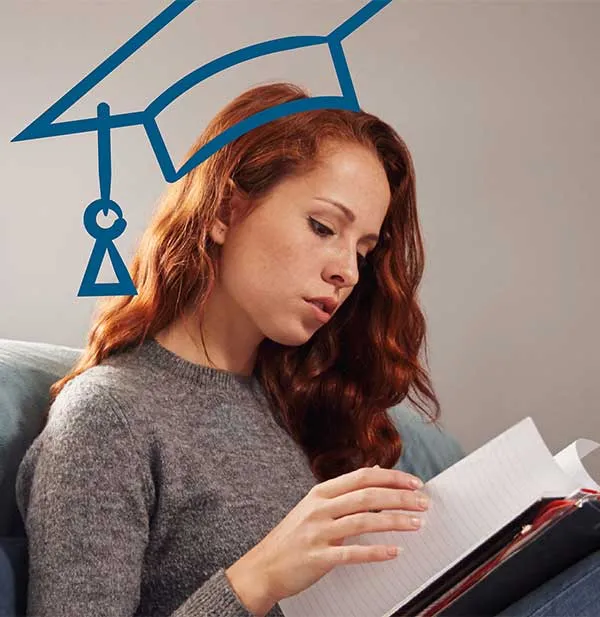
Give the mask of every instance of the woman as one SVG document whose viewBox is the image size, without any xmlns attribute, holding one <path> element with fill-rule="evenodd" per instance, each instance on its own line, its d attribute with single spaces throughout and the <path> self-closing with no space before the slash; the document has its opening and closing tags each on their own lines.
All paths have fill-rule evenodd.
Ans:
<svg viewBox="0 0 600 617">
<path fill-rule="evenodd" d="M 170 188 L 135 253 L 131 274 L 139 295 L 106 301 L 95 319 L 84 355 L 73 371 L 52 387 L 54 400 L 46 426 L 23 460 L 17 481 L 18 504 L 26 524 L 30 553 L 29 613 L 33 615 L 130 615 L 217 616 L 281 615 L 277 602 L 310 586 L 337 565 L 394 559 L 394 546 L 343 546 L 344 538 L 369 531 L 415 531 L 428 504 L 417 477 L 391 469 L 401 455 L 401 440 L 385 410 L 407 398 L 434 420 L 440 409 L 428 376 L 417 358 L 425 338 L 424 320 L 415 295 L 423 270 L 423 252 L 416 211 L 414 173 L 408 149 L 392 128 L 370 114 L 336 110 L 318 110 L 281 118 L 246 134 L 213 155 Z M 286 83 L 252 88 L 218 113 L 190 153 L 246 116 L 307 94 Z M 377 516 L 379 510 L 404 510 Z"/>
</svg>

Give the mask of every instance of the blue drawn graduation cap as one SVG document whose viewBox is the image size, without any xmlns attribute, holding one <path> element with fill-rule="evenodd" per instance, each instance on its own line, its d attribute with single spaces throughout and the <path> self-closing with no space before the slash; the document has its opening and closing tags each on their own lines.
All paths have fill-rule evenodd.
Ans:
<svg viewBox="0 0 600 617">
<path fill-rule="evenodd" d="M 22 141 L 71 134 L 97 132 L 100 198 L 88 205 L 83 218 L 85 230 L 96 240 L 77 296 L 137 295 L 137 291 L 124 263 L 113 242 L 123 233 L 127 224 L 120 206 L 110 198 L 111 180 L 111 131 L 116 128 L 143 125 L 166 182 L 175 182 L 222 147 L 253 129 L 275 119 L 294 113 L 323 108 L 335 108 L 359 111 L 360 109 L 342 46 L 343 40 L 393 0 L 371 0 L 326 36 L 290 36 L 251 45 L 219 57 L 190 72 L 165 90 L 142 111 L 111 115 L 109 104 L 105 102 L 98 103 L 96 116 L 77 120 L 55 121 L 58 117 L 74 105 L 87 93 L 196 0 L 175 0 L 22 131 L 11 141 Z M 342 96 L 319 96 L 283 103 L 257 113 L 228 128 L 200 148 L 179 169 L 175 168 L 157 124 L 156 117 L 172 102 L 190 89 L 209 77 L 235 65 L 264 55 L 317 45 L 328 45 L 342 92 Z M 103 258 L 107 251 L 119 283 L 96 283 Z M 110 228 L 102 228 L 97 223 L 96 218 L 101 209 L 106 216 L 111 209 L 117 217 Z"/>
</svg>

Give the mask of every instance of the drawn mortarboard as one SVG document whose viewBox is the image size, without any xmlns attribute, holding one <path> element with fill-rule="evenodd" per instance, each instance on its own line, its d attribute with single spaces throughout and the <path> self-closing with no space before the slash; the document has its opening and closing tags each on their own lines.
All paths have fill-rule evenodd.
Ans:
<svg viewBox="0 0 600 617">
<path fill-rule="evenodd" d="M 304 111 L 326 108 L 333 108 L 360 111 L 359 105 L 342 45 L 343 40 L 393 0 L 371 0 L 326 36 L 292 36 L 275 39 L 244 47 L 217 58 L 188 73 L 162 92 L 142 111 L 112 114 L 108 102 L 98 103 L 96 116 L 73 120 L 56 121 L 58 118 L 194 2 L 196 0 L 175 0 L 52 105 L 15 137 L 13 142 L 89 132 L 97 132 L 100 198 L 88 205 L 83 216 L 84 227 L 95 241 L 77 296 L 137 295 L 137 291 L 126 267 L 113 241 L 123 233 L 127 224 L 120 206 L 110 198 L 112 168 L 111 161 L 111 130 L 119 128 L 140 125 L 144 128 L 165 180 L 171 183 L 178 180 L 221 148 L 251 130 L 283 116 Z M 248 117 L 225 130 L 203 146 L 178 169 L 173 164 L 155 118 L 172 102 L 208 77 L 251 59 L 270 54 L 318 45 L 327 45 L 341 90 L 342 96 L 316 96 L 277 105 Z M 118 283 L 100 283 L 96 281 L 104 256 L 108 252 Z M 95 219 L 102 209 L 105 216 L 110 210 L 118 217 L 109 228 L 100 227 Z"/>
</svg>

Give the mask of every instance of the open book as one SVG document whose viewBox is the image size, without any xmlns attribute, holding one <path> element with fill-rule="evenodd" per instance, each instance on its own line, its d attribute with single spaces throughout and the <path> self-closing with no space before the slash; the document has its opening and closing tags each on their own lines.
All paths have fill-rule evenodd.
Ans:
<svg viewBox="0 0 600 617">
<path fill-rule="evenodd" d="M 420 515 L 425 519 L 425 526 L 414 532 L 396 531 L 371 533 L 346 538 L 344 544 L 396 544 L 403 549 L 397 558 L 387 561 L 338 566 L 303 592 L 278 602 L 286 617 L 388 617 L 398 612 L 455 566 L 466 559 L 504 528 L 545 497 L 557 498 L 579 494 L 581 489 L 600 491 L 600 487 L 586 471 L 580 459 L 599 447 L 597 443 L 586 439 L 577 440 L 553 457 L 529 416 L 432 479 L 422 489 L 431 499 L 430 509 Z"/>
</svg>

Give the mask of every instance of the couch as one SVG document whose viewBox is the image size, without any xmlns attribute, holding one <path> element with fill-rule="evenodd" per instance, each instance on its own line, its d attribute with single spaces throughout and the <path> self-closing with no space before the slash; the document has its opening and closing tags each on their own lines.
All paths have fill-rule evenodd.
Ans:
<svg viewBox="0 0 600 617">
<path fill-rule="evenodd" d="M 19 464 L 27 449 L 41 430 L 41 415 L 49 402 L 49 387 L 74 365 L 82 350 L 64 346 L 0 339 L 0 617 L 14 617 L 26 614 L 28 567 L 27 539 L 24 523 L 16 506 L 15 483 Z M 402 404 L 389 409 L 390 415 L 404 439 L 404 450 L 395 468 L 415 474 L 426 481 L 464 456 L 464 451 L 456 440 L 438 426 L 425 421 L 413 410 Z"/>
</svg>

